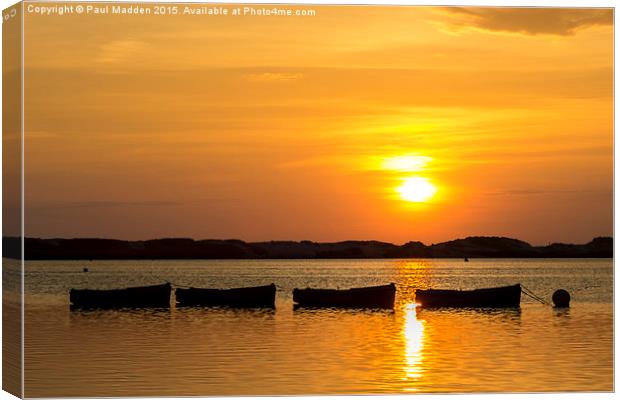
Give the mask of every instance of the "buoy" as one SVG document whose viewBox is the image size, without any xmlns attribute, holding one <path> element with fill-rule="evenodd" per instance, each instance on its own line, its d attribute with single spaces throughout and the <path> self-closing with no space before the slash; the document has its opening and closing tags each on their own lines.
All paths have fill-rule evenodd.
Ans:
<svg viewBox="0 0 620 400">
<path fill-rule="evenodd" d="M 87 268 L 83 268 L 83 272 L 87 272 L 90 270 Z"/>
<path fill-rule="evenodd" d="M 569 307 L 570 301 L 570 296 L 569 292 L 563 289 L 558 289 L 553 293 L 552 298 L 555 307 L 560 308 L 562 308 Z"/>
</svg>

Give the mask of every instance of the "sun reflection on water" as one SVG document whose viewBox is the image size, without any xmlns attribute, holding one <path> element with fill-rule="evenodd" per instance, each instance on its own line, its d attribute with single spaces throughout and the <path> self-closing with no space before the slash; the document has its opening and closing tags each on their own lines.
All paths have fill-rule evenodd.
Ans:
<svg viewBox="0 0 620 400">
<path fill-rule="evenodd" d="M 424 335 L 425 321 L 417 319 L 416 308 L 416 304 L 412 303 L 405 306 L 403 334 L 405 341 L 405 358 L 404 369 L 405 375 L 403 380 L 410 381 L 417 381 L 422 377 L 423 367 L 423 361 Z"/>
</svg>

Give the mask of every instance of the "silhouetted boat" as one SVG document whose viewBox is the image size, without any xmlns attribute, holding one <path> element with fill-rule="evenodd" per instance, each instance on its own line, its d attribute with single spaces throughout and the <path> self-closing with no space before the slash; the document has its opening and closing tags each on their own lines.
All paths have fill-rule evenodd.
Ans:
<svg viewBox="0 0 620 400">
<path fill-rule="evenodd" d="M 310 288 L 293 290 L 293 299 L 297 304 L 298 307 L 324 307 L 347 308 L 370 308 L 393 309 L 396 291 L 396 287 L 393 283 L 388 285 L 371 287 L 357 288 L 353 288 L 344 290 L 332 289 L 312 289 Z"/>
<path fill-rule="evenodd" d="M 478 289 L 472 290 L 439 290 L 435 289 L 421 290 L 416 290 L 416 302 L 423 307 L 462 307 L 519 307 L 520 303 L 521 285 L 517 284 L 510 286 Z"/>
<path fill-rule="evenodd" d="M 133 287 L 121 289 L 103 290 L 75 289 L 71 289 L 69 293 L 70 303 L 73 308 L 136 308 L 145 307 L 170 308 L 171 283 L 167 283 L 161 285 L 138 287 Z"/>
<path fill-rule="evenodd" d="M 176 301 L 178 306 L 222 306 L 238 308 L 275 308 L 275 303 L 276 287 L 274 283 L 264 286 L 226 289 L 190 288 L 176 288 Z"/>
</svg>

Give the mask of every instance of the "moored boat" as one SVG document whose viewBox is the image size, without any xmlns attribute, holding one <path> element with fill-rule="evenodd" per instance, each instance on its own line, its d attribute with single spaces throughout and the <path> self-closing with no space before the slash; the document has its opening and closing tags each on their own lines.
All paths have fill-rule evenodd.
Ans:
<svg viewBox="0 0 620 400">
<path fill-rule="evenodd" d="M 171 283 L 159 285 L 106 290 L 76 289 L 71 289 L 69 293 L 69 297 L 72 308 L 140 308 L 144 307 L 163 308 L 170 308 Z"/>
<path fill-rule="evenodd" d="M 487 307 L 491 308 L 510 307 L 519 307 L 520 303 L 521 288 L 520 284 L 510 286 L 467 290 L 440 290 L 436 289 L 420 290 L 416 290 L 415 294 L 417 303 L 426 308 L 439 307 L 453 307 L 464 308 L 468 307 L 477 308 Z"/>
<path fill-rule="evenodd" d="M 393 309 L 394 305 L 396 290 L 396 284 L 392 283 L 388 285 L 358 288 L 353 288 L 344 290 L 334 289 L 314 289 L 310 288 L 293 290 L 293 301 L 300 307 L 315 307 L 320 308 L 324 307 L 345 308 L 366 308 Z"/>
<path fill-rule="evenodd" d="M 237 308 L 275 308 L 275 303 L 276 287 L 273 283 L 265 286 L 225 289 L 191 288 L 177 288 L 175 292 L 176 294 L 176 301 L 178 306 L 203 306 L 207 307 L 216 306 L 221 306 Z"/>
</svg>

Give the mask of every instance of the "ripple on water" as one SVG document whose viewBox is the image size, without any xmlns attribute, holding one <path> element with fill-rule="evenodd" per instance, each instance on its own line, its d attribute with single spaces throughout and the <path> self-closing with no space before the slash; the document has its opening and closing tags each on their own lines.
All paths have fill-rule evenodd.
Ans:
<svg viewBox="0 0 620 400">
<path fill-rule="evenodd" d="M 54 396 L 229 395 L 442 392 L 612 391 L 613 375 L 613 305 L 611 301 L 612 266 L 610 260 L 571 263 L 501 260 L 502 264 L 472 261 L 466 266 L 435 261 L 406 260 L 334 261 L 284 261 L 222 262 L 93 262 L 89 267 L 94 274 L 85 277 L 78 262 L 35 263 L 27 267 L 26 352 L 26 396 Z M 66 291 L 72 286 L 109 287 L 157 283 L 163 278 L 206 287 L 245 286 L 275 282 L 280 286 L 276 310 L 179 309 L 69 312 Z M 520 310 L 419 310 L 414 306 L 412 286 L 473 287 L 514 283 L 516 278 L 541 296 L 561 286 L 575 294 L 572 309 L 560 311 L 524 299 Z M 368 286 L 392 281 L 402 284 L 395 311 L 294 310 L 289 292 L 293 287 L 320 286 L 331 282 L 332 287 Z M 594 287 L 585 291 L 576 285 Z M 503 274 L 493 276 L 502 267 Z"/>
</svg>

